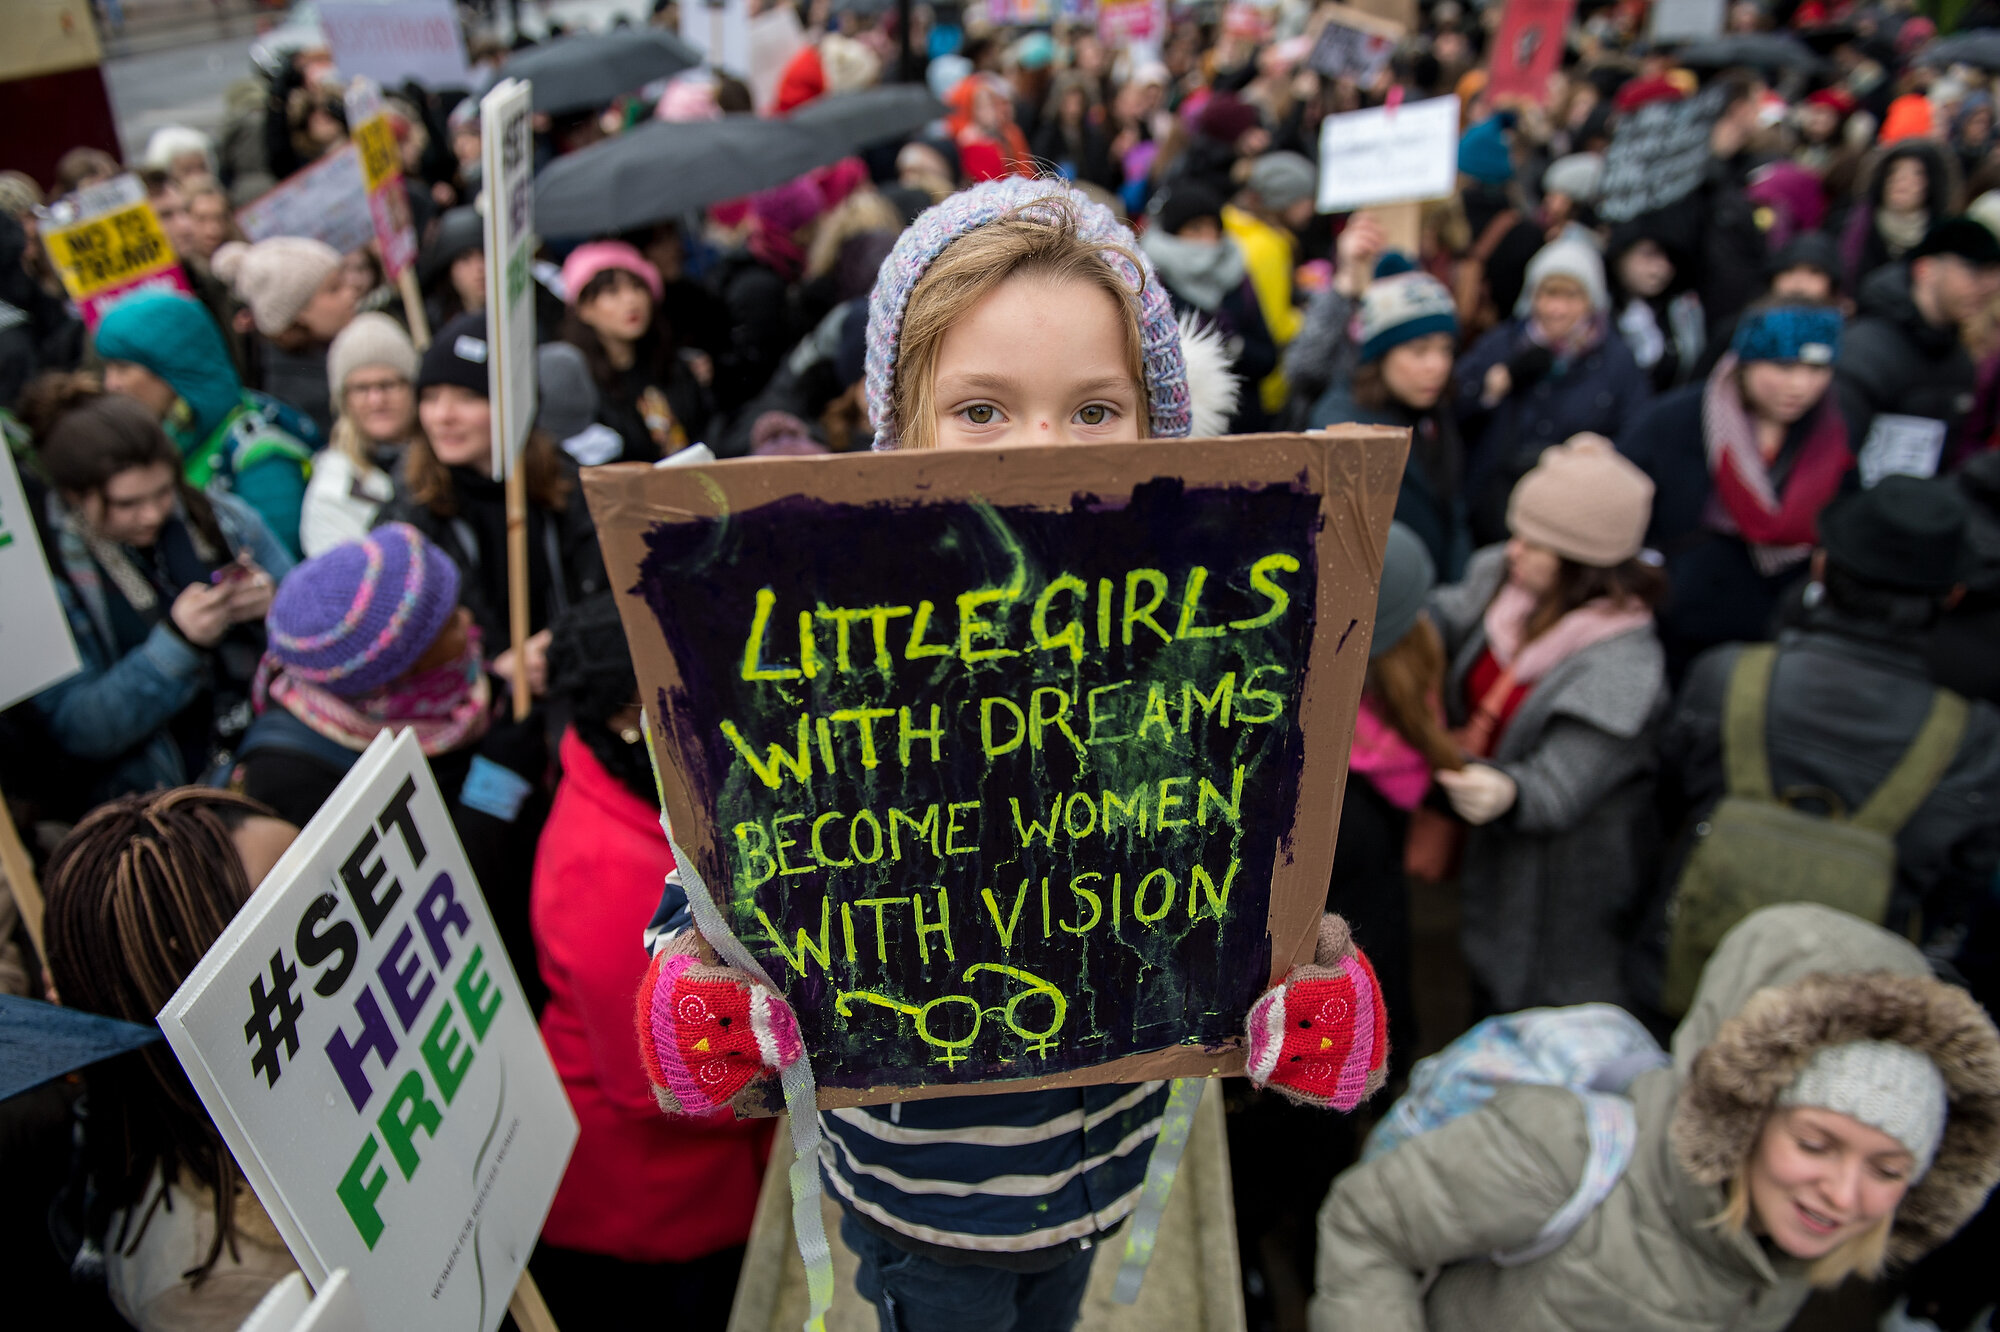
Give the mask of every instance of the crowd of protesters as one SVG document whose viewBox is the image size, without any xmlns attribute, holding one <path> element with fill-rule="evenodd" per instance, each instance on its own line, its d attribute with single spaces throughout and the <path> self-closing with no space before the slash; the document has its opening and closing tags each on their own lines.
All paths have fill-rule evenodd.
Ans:
<svg viewBox="0 0 2000 1332">
<path fill-rule="evenodd" d="M 411 728 L 432 766 L 582 1128 L 531 1265 L 562 1326 L 725 1325 L 773 1136 L 769 1120 L 738 1119 L 633 1023 L 634 995 L 771 1003 L 698 952 L 643 744 L 639 691 L 579 477 L 585 467 L 665 459 L 696 443 L 725 458 L 1000 443 L 1045 401 L 946 410 L 932 388 L 990 360 L 1031 386 L 1065 356 L 1128 384 L 1076 408 L 1059 439 L 1133 439 L 1379 424 L 1409 429 L 1317 959 L 1286 982 L 1378 987 L 1391 1091 L 1369 1106 L 1258 1063 L 1228 1099 L 1237 1224 L 1252 1326 L 1348 1328 L 1971 1328 L 1994 1315 L 2000 1133 L 2000 387 L 2000 73 L 1931 57 L 1938 27 L 1902 3 L 1732 3 L 1729 36 L 1791 31 L 1810 58 L 1693 67 L 1647 37 L 1645 3 L 1581 4 L 1545 97 L 1488 95 L 1498 4 L 1428 3 L 1377 78 L 1330 77 L 1312 64 L 1326 12 L 1172 3 L 1163 41 L 1119 48 L 1082 23 L 995 28 L 974 7 L 882 15 L 816 4 L 761 103 L 747 72 L 702 68 L 534 126 L 544 163 L 645 122 L 776 114 L 907 74 L 942 103 L 935 122 L 773 189 L 623 234 L 544 237 L 536 270 L 539 415 L 526 447 L 528 636 L 510 638 L 506 496 L 492 466 L 477 98 L 409 86 L 387 99 L 416 224 L 425 346 L 374 256 L 291 235 L 246 242 L 231 212 L 344 143 L 347 116 L 327 53 L 302 50 L 235 94 L 222 132 L 162 129 L 132 163 L 81 147 L 46 181 L 0 174 L 0 417 L 83 669 L 0 715 L 0 781 L 46 886 L 48 956 L 36 956 L 0 883 L 0 988 L 147 1023 L 376 735 Z M 1062 1329 L 1075 1321 L 1092 1261 L 1133 1210 L 1166 1096 L 1154 1082 L 829 1111 L 823 1170 L 884 1329 Z M 17 1289 L 79 1327 L 234 1328 L 291 1261 L 172 1058 L 158 1046 L 0 1106 Z M 1658 1057 L 1592 1087 L 1518 1086 L 1395 1143 L 1358 1141 L 1425 1055 L 1534 1010 L 1614 1004 Z M 1329 115 L 1434 96 L 1459 101 L 1458 187 L 1402 235 L 1388 212 L 1319 213 L 1319 126 Z M 87 331 L 38 238 L 69 194 L 129 169 L 140 174 L 188 287 L 121 300 Z M 1622 125 L 1712 90 L 1707 162 L 1683 198 L 1603 217 Z M 1689 953 L 1690 901 L 1735 855 L 1769 908 Z M 1864 860 L 1883 881 L 1871 920 L 1805 902 Z M 1600 1152 L 1604 1094 L 1626 1107 L 1622 1156 Z M 1029 336 L 1037 305 L 1075 314 L 1049 348 Z M 1745 803 L 1804 821 L 1748 828 Z"/>
</svg>

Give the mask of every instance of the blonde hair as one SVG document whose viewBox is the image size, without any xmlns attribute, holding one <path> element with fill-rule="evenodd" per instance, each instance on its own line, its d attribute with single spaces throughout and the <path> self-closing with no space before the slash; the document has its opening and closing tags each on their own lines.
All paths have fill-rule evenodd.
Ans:
<svg viewBox="0 0 2000 1332">
<path fill-rule="evenodd" d="M 1466 764 L 1460 750 L 1438 717 L 1437 701 L 1445 679 L 1448 664 L 1441 637 L 1427 615 L 1423 613 L 1403 638 L 1368 663 L 1365 688 L 1382 706 L 1385 718 L 1397 733 L 1421 753 L 1432 770 L 1461 771 Z"/>
<path fill-rule="evenodd" d="M 980 302 L 1010 278 L 1027 274 L 1059 284 L 1086 283 L 1111 295 L 1121 313 L 1126 365 L 1140 391 L 1150 421 L 1151 403 L 1145 375 L 1139 294 L 1129 289 L 1104 255 L 1108 252 L 1125 256 L 1134 272 L 1146 271 L 1129 249 L 1121 245 L 1085 238 L 1076 208 L 1062 197 L 1038 201 L 973 229 L 944 248 L 912 290 L 904 313 L 890 398 L 900 448 L 935 448 L 937 443 L 934 390 L 936 362 L 944 336 Z"/>
<path fill-rule="evenodd" d="M 1894 1220 L 1894 1212 L 1810 1264 L 1807 1278 L 1814 1287 L 1829 1289 L 1839 1286 L 1850 1276 L 1874 1281 L 1886 1267 L 1888 1244 Z M 1738 1236 L 1748 1229 L 1752 1216 L 1749 1180 L 1749 1163 L 1747 1159 L 1727 1185 L 1727 1199 L 1723 1210 L 1707 1223 L 1725 1235 Z"/>
<path fill-rule="evenodd" d="M 849 239 L 872 232 L 899 233 L 903 228 L 902 218 L 892 203 L 878 191 L 870 187 L 863 187 L 850 194 L 820 220 L 808 249 L 804 277 L 808 281 L 823 277 L 833 270 L 843 246 Z"/>
</svg>

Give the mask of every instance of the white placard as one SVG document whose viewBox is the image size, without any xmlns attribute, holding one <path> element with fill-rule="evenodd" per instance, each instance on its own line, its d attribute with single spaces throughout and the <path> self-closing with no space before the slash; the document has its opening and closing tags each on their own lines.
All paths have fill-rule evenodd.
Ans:
<svg viewBox="0 0 2000 1332">
<path fill-rule="evenodd" d="M 319 239 L 344 254 L 365 247 L 376 235 L 357 148 L 351 143 L 290 177 L 236 213 L 237 222 L 252 243 L 277 236 L 299 236 Z"/>
<path fill-rule="evenodd" d="M 578 1127 L 413 731 L 373 743 L 157 1017 L 159 1025 L 215 1124 L 308 1280 L 321 1286 L 338 1267 L 351 1270 L 362 1316 L 372 1329 L 446 1327 L 495 1332 L 565 1169 Z"/>
<path fill-rule="evenodd" d="M 752 68 L 752 20 L 749 0 L 683 0 L 680 6 L 680 38 L 705 54 L 709 66 L 725 69 L 740 76 L 747 76 Z"/>
<path fill-rule="evenodd" d="M 412 79 L 427 88 L 466 88 L 473 84 L 465 46 L 453 0 L 398 0 L 392 4 L 368 0 L 322 0 L 317 10 L 329 52 L 340 73 L 347 78 L 365 77 L 393 89 Z"/>
<path fill-rule="evenodd" d="M 348 1269 L 336 1269 L 315 1295 L 296 1271 L 270 1290 L 244 1322 L 237 1327 L 237 1332 L 372 1332 L 361 1313 L 359 1299 Z"/>
<path fill-rule="evenodd" d="M 1706 40 L 1719 36 L 1723 30 L 1727 0 L 1653 0 L 1648 35 L 1649 42 L 1664 43 Z"/>
<path fill-rule="evenodd" d="M 756 16 L 751 20 L 748 80 L 752 89 L 753 103 L 758 109 L 772 106 L 785 69 L 798 51 L 807 43 L 796 9 L 788 5 L 779 5 Z"/>
<path fill-rule="evenodd" d="M 533 156 L 531 132 L 531 83 L 508 78 L 487 94 L 480 103 L 485 211 L 484 215 L 489 354 L 488 369 L 493 428 L 493 476 L 502 480 L 525 445 L 534 424 L 537 404 L 533 208 Z"/>
<path fill-rule="evenodd" d="M 33 695 L 80 670 L 81 663 L 9 450 L 0 442 L 0 645 L 0 710 Z"/>
<path fill-rule="evenodd" d="M 1947 433 L 1946 423 L 1932 418 L 1890 413 L 1875 416 L 1856 460 L 1863 488 L 1871 488 L 1889 474 L 1928 478 L 1936 474 Z"/>
<path fill-rule="evenodd" d="M 1459 113 L 1459 99 L 1448 96 L 1330 116 L 1321 123 L 1318 210 L 1327 213 L 1380 204 L 1420 201 L 1448 196 L 1456 186 Z"/>
</svg>

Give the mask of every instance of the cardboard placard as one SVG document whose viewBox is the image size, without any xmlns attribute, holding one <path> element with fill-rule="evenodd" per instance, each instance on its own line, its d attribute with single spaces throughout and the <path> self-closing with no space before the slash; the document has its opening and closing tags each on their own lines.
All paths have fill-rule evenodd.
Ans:
<svg viewBox="0 0 2000 1332">
<path fill-rule="evenodd" d="M 175 254 L 137 177 L 128 173 L 78 194 L 76 219 L 42 230 L 45 247 L 85 325 L 94 330 L 106 310 L 121 300 L 144 291 L 162 290 L 191 292 Z"/>
<path fill-rule="evenodd" d="M 988 21 L 996 26 L 1036 26 L 1052 23 L 1055 15 L 1055 0 L 987 0 L 986 9 Z"/>
<path fill-rule="evenodd" d="M 65 679 L 82 666 L 9 449 L 0 443 L 0 641 L 7 645 L 0 653 L 0 710 Z"/>
<path fill-rule="evenodd" d="M 1321 123 L 1317 208 L 1326 214 L 1385 203 L 1418 202 L 1451 194 L 1456 184 L 1460 102 L 1454 95 L 1328 116 Z"/>
<path fill-rule="evenodd" d="M 537 402 L 533 260 L 533 155 L 530 123 L 532 90 L 528 82 L 510 79 L 493 88 L 480 102 L 483 168 L 487 205 L 484 211 L 489 390 L 493 409 L 493 476 L 506 477 L 534 425 Z"/>
<path fill-rule="evenodd" d="M 374 237 L 386 276 L 394 281 L 415 264 L 417 243 L 401 166 L 401 155 L 376 85 L 367 78 L 356 78 L 346 96 L 351 138 L 358 156 Z"/>
<path fill-rule="evenodd" d="M 295 1271 L 271 1289 L 236 1332 L 372 1332 L 363 1317 L 354 1281 L 346 1268 L 336 1269 L 316 1293 L 308 1289 L 301 1275 Z"/>
<path fill-rule="evenodd" d="M 1653 43 L 1675 43 L 1710 39 L 1721 35 L 1726 15 L 1727 0 L 1653 0 L 1649 23 L 1648 40 Z"/>
<path fill-rule="evenodd" d="M 1407 449 L 1407 431 L 1343 426 L 1327 433 L 1184 441 L 957 450 L 589 469 L 583 479 L 634 653 L 676 838 L 732 928 L 796 1008 L 825 1107 L 958 1093 L 1239 1072 L 1244 1016 L 1267 984 L 1310 956 L 1324 897 L 1387 531 Z"/>
<path fill-rule="evenodd" d="M 290 177 L 236 213 L 238 225 L 252 243 L 276 236 L 301 236 L 319 239 L 344 254 L 363 248 L 375 237 L 375 226 L 357 147 L 352 142 Z"/>
<path fill-rule="evenodd" d="M 1365 89 L 1380 80 L 1403 34 L 1397 26 L 1345 6 L 1329 5 L 1321 7 L 1326 19 L 1307 58 L 1308 66 L 1325 77 L 1349 79 Z"/>
<path fill-rule="evenodd" d="M 1543 107 L 1549 100 L 1551 78 L 1557 70 L 1564 47 L 1566 32 L 1576 0 L 1507 0 L 1493 47 L 1487 91 L 1488 98 L 1515 98 Z"/>
<path fill-rule="evenodd" d="M 158 1022 L 204 1105 L 308 1280 L 318 1287 L 339 1267 L 351 1270 L 365 1323 L 374 1328 L 455 1327 L 495 1332 L 575 1144 L 576 1121 L 416 738 L 378 736 L 158 1016 Z"/>
<path fill-rule="evenodd" d="M 1156 47 L 1164 43 L 1167 35 L 1168 20 L 1166 0 L 1098 0 L 1097 29 L 1100 40 L 1113 49 L 1137 45 Z"/>
<path fill-rule="evenodd" d="M 1607 152 L 1598 215 L 1608 221 L 1618 224 L 1681 200 L 1701 185 L 1709 165 L 1711 131 L 1721 112 L 1725 90 L 1714 86 L 1693 98 L 1675 102 L 1652 102 L 1621 118 Z"/>
<path fill-rule="evenodd" d="M 343 77 L 368 79 L 392 88 L 411 80 L 428 88 L 468 88 L 473 83 L 464 40 L 453 0 L 398 0 L 392 7 L 375 0 L 320 0 L 318 16 L 331 57 Z"/>
</svg>

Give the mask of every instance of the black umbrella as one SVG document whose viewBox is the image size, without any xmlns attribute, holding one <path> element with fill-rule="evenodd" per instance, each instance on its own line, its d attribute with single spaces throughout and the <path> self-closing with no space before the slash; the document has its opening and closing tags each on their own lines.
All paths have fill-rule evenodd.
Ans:
<svg viewBox="0 0 2000 1332">
<path fill-rule="evenodd" d="M 772 188 L 847 155 L 849 149 L 827 132 L 789 120 L 734 114 L 710 121 L 685 123 L 649 122 L 619 136 L 553 160 L 535 180 L 536 230 L 544 236 L 583 236 L 629 231 L 671 219 L 698 208 Z"/>
<path fill-rule="evenodd" d="M 822 96 L 795 109 L 788 118 L 789 122 L 822 131 L 852 152 L 913 133 L 948 112 L 944 106 L 920 83 L 871 87 L 859 91 Z"/>
<path fill-rule="evenodd" d="M 1917 57 L 1917 63 L 1939 67 L 1962 63 L 1988 70 L 2000 70 L 2000 30 L 1980 29 L 1951 36 L 1934 42 Z"/>
<path fill-rule="evenodd" d="M 616 97 L 701 64 L 703 55 L 674 36 L 655 30 L 631 28 L 567 36 L 517 52 L 505 61 L 499 74 L 532 82 L 533 111 L 554 115 L 608 105 Z"/>
<path fill-rule="evenodd" d="M 1694 68 L 1722 68 L 1744 66 L 1765 70 L 1795 69 L 1810 72 L 1821 69 L 1823 61 L 1810 47 L 1787 33 L 1749 33 L 1725 36 L 1691 44 L 1681 50 L 1676 57 L 1679 63 Z"/>
<path fill-rule="evenodd" d="M 0 995 L 0 1101 L 67 1073 L 161 1039 L 157 1026 L 137 1024 L 12 995 Z"/>
</svg>

